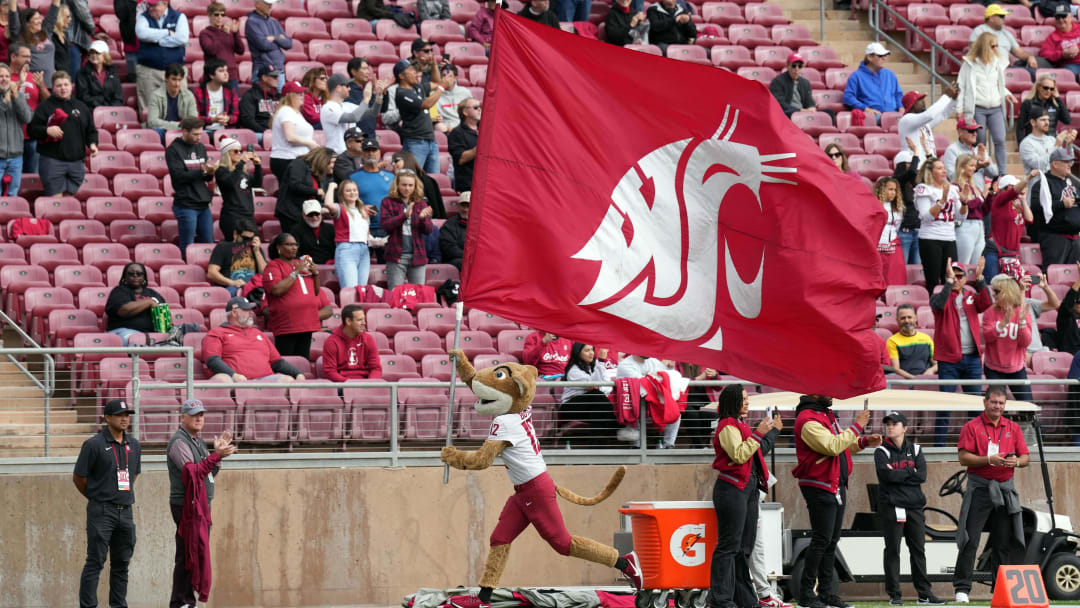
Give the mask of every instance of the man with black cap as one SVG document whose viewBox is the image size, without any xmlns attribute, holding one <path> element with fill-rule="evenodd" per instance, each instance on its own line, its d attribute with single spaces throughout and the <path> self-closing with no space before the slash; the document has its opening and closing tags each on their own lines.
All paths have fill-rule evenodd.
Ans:
<svg viewBox="0 0 1080 608">
<path fill-rule="evenodd" d="M 1030 205 L 1034 219 L 1033 228 L 1041 249 L 1044 266 L 1055 264 L 1073 264 L 1080 261 L 1080 208 L 1077 204 L 1080 182 L 1071 174 L 1074 158 L 1072 150 L 1068 148 L 1056 148 L 1049 156 L 1049 171 L 1044 174 L 1044 178 L 1031 188 Z"/>
<path fill-rule="evenodd" d="M 365 136 L 358 127 L 352 127 L 345 130 L 342 136 L 345 150 L 337 155 L 333 168 L 334 181 L 339 184 L 350 177 L 354 173 L 363 169 L 363 145 L 365 141 Z M 379 150 L 378 143 L 372 138 L 373 150 Z"/>
<path fill-rule="evenodd" d="M 396 106 L 401 118 L 401 136 L 403 149 L 413 155 L 421 168 L 428 173 L 439 173 L 439 151 L 434 134 L 434 125 L 429 111 L 436 103 L 445 90 L 438 78 L 438 69 L 433 69 L 432 83 L 433 87 L 430 94 L 425 94 L 418 66 L 406 60 L 402 60 L 394 66 L 393 72 L 399 86 L 394 96 Z"/>
<path fill-rule="evenodd" d="M 366 114 L 370 114 L 371 121 L 375 119 L 376 111 L 374 107 L 362 106 L 347 101 L 349 93 L 349 79 L 342 74 L 332 74 L 328 81 L 329 97 L 322 107 L 320 115 L 320 119 L 326 138 L 326 145 L 339 155 L 343 154 L 346 148 L 344 137 L 345 132 L 356 125 Z"/>
<path fill-rule="evenodd" d="M 442 84 L 437 62 L 434 55 L 432 42 L 419 37 L 411 42 L 411 56 L 406 61 L 414 65 L 420 77 L 420 87 L 422 96 L 427 97 L 431 92 L 433 86 Z M 390 128 L 400 131 L 402 118 L 396 103 L 396 94 L 398 87 L 397 69 L 395 65 L 394 80 L 386 90 L 383 106 L 381 110 L 383 124 Z"/>
<path fill-rule="evenodd" d="M 448 134 L 448 148 L 454 167 L 454 188 L 458 193 L 471 191 L 478 139 L 478 128 L 481 117 L 481 102 L 471 97 L 460 102 L 458 111 L 461 118 L 460 124 Z"/>
<path fill-rule="evenodd" d="M 1045 109 L 1040 107 L 1031 108 L 1029 122 L 1031 126 L 1031 132 L 1019 143 L 1019 151 L 1025 174 L 1033 170 L 1046 171 L 1050 168 L 1050 156 L 1052 151 L 1057 148 L 1070 148 L 1076 137 L 1076 130 L 1062 130 L 1055 136 L 1049 134 L 1050 124 L 1049 116 Z"/>
<path fill-rule="evenodd" d="M 904 536 L 909 550 L 912 581 L 917 591 L 919 604 L 945 604 L 933 594 L 927 575 L 925 553 L 925 520 L 923 511 L 926 500 L 921 488 L 927 477 L 927 467 L 925 457 L 919 445 L 906 438 L 907 420 L 903 413 L 891 410 L 883 419 L 886 435 L 881 445 L 876 448 L 874 455 L 875 465 L 879 486 L 877 510 L 885 540 L 884 565 L 887 592 L 892 605 L 902 605 L 900 589 L 900 538 Z"/>
<path fill-rule="evenodd" d="M 134 503 L 134 483 L 141 470 L 141 448 L 138 440 L 127 435 L 131 416 L 134 412 L 124 400 L 115 399 L 107 402 L 104 408 L 105 429 L 84 442 L 76 462 L 72 479 L 79 492 L 87 498 L 87 555 L 80 582 L 79 603 L 81 608 L 96 608 L 99 576 L 108 554 L 110 561 L 110 606 L 127 606 L 126 597 L 129 564 L 132 557 L 136 539 L 132 510 Z"/>
<path fill-rule="evenodd" d="M 203 581 L 200 572 L 189 572 L 186 562 L 186 544 L 200 540 L 199 545 L 208 549 L 208 537 L 200 539 L 188 538 L 188 528 L 180 526 L 185 509 L 198 509 L 192 490 L 187 490 L 184 482 L 185 468 L 190 465 L 194 467 L 188 474 L 203 481 L 207 520 L 209 520 L 209 506 L 214 496 L 215 476 L 220 472 L 220 460 L 236 452 L 237 447 L 232 443 L 232 432 L 227 430 L 213 440 L 214 452 L 210 453 L 204 440 L 197 437 L 204 426 L 205 406 L 199 399 L 187 399 L 182 405 L 180 411 L 180 426 L 168 442 L 167 451 L 167 467 L 169 475 L 169 504 L 172 516 L 177 526 L 176 547 L 170 608 L 196 607 L 195 587 L 199 589 L 201 597 L 210 584 L 206 578 L 206 588 L 198 583 Z"/>
<path fill-rule="evenodd" d="M 242 297 L 233 297 L 226 303 L 227 322 L 219 327 L 212 328 L 203 339 L 201 346 L 205 364 L 214 374 L 209 380 L 219 382 L 240 382 L 248 380 L 288 382 L 305 380 L 304 375 L 284 359 L 277 350 L 272 341 L 267 339 L 263 332 L 254 326 L 255 304 Z"/>
<path fill-rule="evenodd" d="M 239 105 L 239 117 L 238 126 L 255 132 L 261 145 L 263 132 L 270 130 L 272 117 L 278 103 L 280 96 L 277 86 L 280 72 L 272 66 L 264 65 L 256 71 L 253 85 L 241 98 Z"/>
</svg>

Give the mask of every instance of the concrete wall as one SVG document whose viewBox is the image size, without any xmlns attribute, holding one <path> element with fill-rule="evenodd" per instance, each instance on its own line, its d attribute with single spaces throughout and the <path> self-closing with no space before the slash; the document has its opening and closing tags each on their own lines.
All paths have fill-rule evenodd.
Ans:
<svg viewBox="0 0 1080 608">
<path fill-rule="evenodd" d="M 370 469 L 227 470 L 218 477 L 212 536 L 214 585 L 209 606 L 315 606 L 350 604 L 394 605 L 417 588 L 476 584 L 483 566 L 488 538 L 511 487 L 502 468 L 472 473 L 453 472 L 450 485 L 442 485 L 442 468 Z M 77 589 L 85 551 L 85 503 L 66 474 L 0 477 L 0 596 L 0 608 L 77 606 Z M 569 531 L 608 543 L 619 526 L 618 505 L 633 499 L 709 500 L 714 478 L 706 465 L 634 466 L 611 500 L 590 508 L 560 502 Z M 150 471 L 138 478 L 136 516 L 138 538 L 128 595 L 131 607 L 166 606 L 171 583 L 174 526 L 167 507 L 167 473 Z M 615 571 L 557 555 L 530 528 L 515 544 L 502 582 L 506 585 L 597 585 L 614 583 Z M 550 468 L 555 481 L 582 494 L 593 494 L 603 486 L 613 466 L 564 466 Z M 1080 468 L 1074 463 L 1053 463 L 1051 469 L 1059 511 L 1076 518 L 1080 515 L 1080 501 L 1072 499 L 1080 485 Z M 790 527 L 806 526 L 805 506 L 790 476 L 790 465 L 778 465 L 779 493 Z M 926 487 L 932 505 L 958 511 L 959 499 L 937 499 L 937 487 L 959 467 L 935 463 Z M 1036 467 L 1018 472 L 1024 503 L 1041 509 L 1042 483 Z M 871 465 L 859 463 L 848 513 L 868 510 L 864 484 L 874 479 Z M 103 607 L 107 604 L 107 567 L 99 590 Z"/>
</svg>

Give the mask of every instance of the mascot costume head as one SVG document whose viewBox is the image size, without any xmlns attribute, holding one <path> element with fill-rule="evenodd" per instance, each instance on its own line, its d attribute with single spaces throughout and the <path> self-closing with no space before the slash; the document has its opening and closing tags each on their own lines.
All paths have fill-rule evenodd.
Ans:
<svg viewBox="0 0 1080 608">
<path fill-rule="evenodd" d="M 619 467 L 601 492 L 587 499 L 554 484 L 547 473 L 540 446 L 531 422 L 531 404 L 535 394 L 538 372 L 534 366 L 506 363 L 476 371 L 461 350 L 455 350 L 450 352 L 460 377 L 478 398 L 474 408 L 477 413 L 493 417 L 488 438 L 477 451 L 463 451 L 453 447 L 442 448 L 442 461 L 459 470 L 479 470 L 488 468 L 497 455 L 502 455 L 515 492 L 506 502 L 490 540 L 490 548 L 481 582 L 478 606 L 489 607 L 493 590 L 497 587 L 509 555 L 510 544 L 530 523 L 557 553 L 617 568 L 640 590 L 642 578 L 636 555 L 632 553 L 620 557 L 614 548 L 582 536 L 571 535 L 566 528 L 557 504 L 556 495 L 578 505 L 595 505 L 610 496 L 625 475 L 626 467 Z"/>
</svg>

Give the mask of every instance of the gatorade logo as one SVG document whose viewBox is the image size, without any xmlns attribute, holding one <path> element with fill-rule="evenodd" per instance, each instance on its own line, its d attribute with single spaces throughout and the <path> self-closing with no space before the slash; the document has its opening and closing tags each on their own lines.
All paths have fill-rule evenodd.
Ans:
<svg viewBox="0 0 1080 608">
<path fill-rule="evenodd" d="M 669 549 L 674 560 L 681 565 L 690 567 L 704 564 L 706 559 L 705 550 L 705 523 L 699 524 L 687 524 L 677 528 L 670 538 Z"/>
</svg>

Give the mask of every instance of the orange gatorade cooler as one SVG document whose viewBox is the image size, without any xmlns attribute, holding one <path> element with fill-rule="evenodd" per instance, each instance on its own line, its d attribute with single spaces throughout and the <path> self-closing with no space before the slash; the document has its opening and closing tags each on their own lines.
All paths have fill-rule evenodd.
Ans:
<svg viewBox="0 0 1080 608">
<path fill-rule="evenodd" d="M 708 589 L 710 580 L 710 565 L 717 538 L 716 517 L 712 501 L 653 501 L 649 502 L 629 502 L 620 512 L 630 516 L 634 550 L 637 554 L 644 579 L 644 589 Z"/>
</svg>

